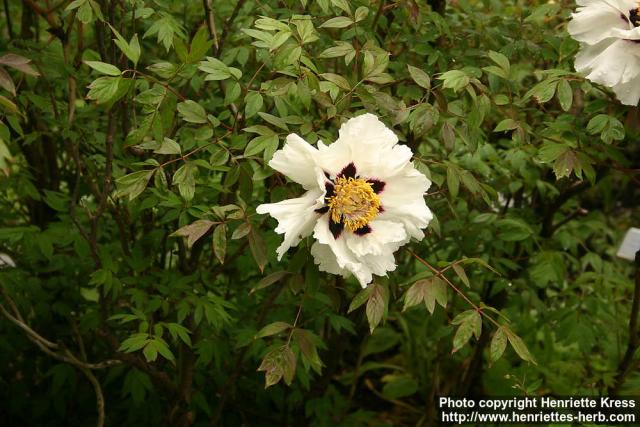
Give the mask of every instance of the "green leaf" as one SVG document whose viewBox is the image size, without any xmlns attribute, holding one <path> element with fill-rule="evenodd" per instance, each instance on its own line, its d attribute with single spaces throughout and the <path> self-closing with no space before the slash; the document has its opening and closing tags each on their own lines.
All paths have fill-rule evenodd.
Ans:
<svg viewBox="0 0 640 427">
<path fill-rule="evenodd" d="M 324 79 L 333 83 L 340 88 L 349 91 L 351 90 L 351 86 L 347 80 L 343 77 L 339 75 L 331 73 L 324 73 L 319 75 L 321 76 L 319 77 L 325 78 Z"/>
<path fill-rule="evenodd" d="M 232 234 L 231 238 L 232 240 L 236 240 L 245 237 L 251 231 L 252 227 L 250 223 L 241 223 L 234 231 Z"/>
<path fill-rule="evenodd" d="M 354 16 L 355 20 L 355 22 L 359 22 L 363 20 L 367 17 L 369 13 L 369 9 L 365 6 L 361 6 L 356 9 Z"/>
<path fill-rule="evenodd" d="M 244 156 L 248 157 L 253 156 L 271 148 L 277 148 L 279 143 L 278 135 L 267 135 L 263 136 L 259 136 L 251 140 L 247 145 L 244 152 Z"/>
<path fill-rule="evenodd" d="M 187 237 L 187 245 L 190 249 L 194 243 L 207 233 L 216 223 L 212 221 L 208 220 L 198 220 L 190 224 L 182 227 L 170 235 L 173 236 Z"/>
<path fill-rule="evenodd" d="M 229 84 L 225 88 L 225 94 L 224 105 L 228 105 L 238 99 L 241 94 L 241 88 L 239 82 L 234 82 Z"/>
<path fill-rule="evenodd" d="M 293 330 L 293 339 L 297 346 L 298 346 L 303 357 L 303 361 L 310 365 L 313 370 L 320 375 L 323 364 L 318 354 L 317 349 L 318 344 L 321 344 L 320 338 L 310 331 L 298 328 Z"/>
<path fill-rule="evenodd" d="M 350 15 L 351 15 L 351 9 L 350 9 L 348 0 L 331 0 L 331 3 L 346 13 Z"/>
<path fill-rule="evenodd" d="M 319 28 L 345 28 L 354 24 L 354 20 L 348 17 L 340 16 L 338 17 L 332 18 L 328 20 L 321 24 Z"/>
<path fill-rule="evenodd" d="M 578 165 L 578 160 L 576 154 L 573 150 L 568 150 L 564 152 L 555 160 L 553 168 L 555 174 L 557 179 L 560 179 L 564 177 L 569 177 L 574 169 Z"/>
<path fill-rule="evenodd" d="M 92 82 L 89 86 L 89 91 L 87 95 L 88 99 L 96 100 L 100 104 L 104 104 L 113 100 L 118 93 L 121 77 L 100 77 Z"/>
<path fill-rule="evenodd" d="M 468 287 L 470 287 L 470 283 L 468 278 L 463 268 L 460 264 L 453 264 L 452 268 L 453 268 L 455 272 L 464 284 Z"/>
<path fill-rule="evenodd" d="M 382 390 L 383 395 L 390 399 L 398 399 L 413 395 L 418 391 L 419 385 L 415 379 L 406 375 L 402 375 L 398 376 L 393 376 L 384 386 Z"/>
<path fill-rule="evenodd" d="M 603 131 L 609 120 L 609 116 L 605 114 L 599 114 L 590 119 L 587 125 L 587 132 L 591 134 L 595 134 Z"/>
<path fill-rule="evenodd" d="M 267 388 L 278 383 L 283 377 L 286 384 L 291 384 L 296 370 L 296 358 L 289 346 L 282 346 L 271 351 L 264 357 L 258 371 L 265 371 L 265 388 Z"/>
<path fill-rule="evenodd" d="M 227 246 L 227 227 L 224 223 L 219 225 L 214 229 L 213 236 L 213 242 L 212 242 L 214 254 L 221 264 L 224 264 Z"/>
<path fill-rule="evenodd" d="M 439 118 L 439 110 L 433 106 L 427 103 L 423 103 L 416 108 L 411 112 L 409 117 L 410 123 L 410 129 L 417 134 L 426 134 L 437 122 Z"/>
<path fill-rule="evenodd" d="M 518 127 L 518 123 L 516 122 L 512 119 L 504 119 L 495 127 L 494 132 L 504 132 L 504 131 L 516 129 Z"/>
<path fill-rule="evenodd" d="M 541 82 L 536 85 L 525 94 L 524 101 L 532 97 L 539 103 L 545 103 L 552 99 L 556 91 L 558 83 L 558 78 L 551 78 Z"/>
<path fill-rule="evenodd" d="M 362 305 L 368 300 L 369 296 L 373 290 L 373 286 L 369 284 L 369 286 L 361 290 L 353 299 L 350 304 L 348 309 L 348 313 L 350 313 L 358 308 Z"/>
<path fill-rule="evenodd" d="M 97 71 L 102 74 L 105 74 L 111 76 L 119 76 L 123 73 L 115 66 L 107 63 L 96 61 L 84 61 L 86 65 Z"/>
<path fill-rule="evenodd" d="M 416 282 L 409 288 L 405 294 L 404 299 L 404 304 L 403 311 L 411 307 L 419 304 L 423 302 L 425 298 L 427 291 L 427 287 L 431 284 L 431 280 L 424 279 Z"/>
<path fill-rule="evenodd" d="M 278 127 L 286 131 L 290 131 L 286 123 L 282 118 L 266 113 L 262 112 L 258 112 L 258 115 L 263 118 L 263 119 L 269 123 Z"/>
<path fill-rule="evenodd" d="M 195 63 L 201 60 L 211 48 L 213 45 L 213 41 L 209 39 L 209 34 L 207 28 L 203 25 L 196 33 L 192 40 L 187 58 L 187 63 Z"/>
<path fill-rule="evenodd" d="M 329 48 L 325 49 L 324 51 L 320 53 L 319 58 L 329 58 L 342 57 L 351 54 L 355 54 L 355 50 L 352 44 L 348 42 L 342 41 L 336 41 L 336 46 Z"/>
<path fill-rule="evenodd" d="M 427 73 L 420 69 L 411 65 L 407 65 L 409 73 L 414 81 L 420 86 L 428 90 L 430 90 L 431 85 L 430 78 Z"/>
<path fill-rule="evenodd" d="M 453 198 L 457 197 L 459 191 L 459 187 L 460 179 L 458 170 L 451 166 L 447 166 L 447 186 L 450 194 Z"/>
<path fill-rule="evenodd" d="M 175 141 L 169 138 L 165 137 L 161 145 L 156 149 L 154 151 L 155 154 L 159 154 L 172 155 L 181 154 L 181 148 L 179 144 Z"/>
<path fill-rule="evenodd" d="M 505 241 L 520 241 L 529 238 L 533 233 L 533 231 L 527 223 L 520 219 L 515 219 L 507 218 L 496 221 L 495 225 L 498 229 L 497 237 Z"/>
<path fill-rule="evenodd" d="M 504 330 L 506 334 L 509 342 L 516 352 L 520 358 L 531 363 L 536 364 L 535 360 L 524 343 L 521 338 L 516 335 L 511 331 L 507 329 Z"/>
<path fill-rule="evenodd" d="M 509 78 L 509 74 L 503 69 L 499 67 L 493 66 L 487 66 L 482 68 L 485 71 L 489 73 L 508 80 Z"/>
<path fill-rule="evenodd" d="M 245 98 L 245 116 L 247 119 L 253 116 L 262 109 L 263 103 L 263 96 L 258 92 L 250 91 Z"/>
<path fill-rule="evenodd" d="M 288 323 L 284 322 L 278 321 L 265 326 L 255 335 L 255 338 L 262 338 L 274 335 L 294 327 Z"/>
<path fill-rule="evenodd" d="M 137 34 L 134 35 L 129 43 L 125 40 L 115 28 L 109 23 L 109 26 L 116 37 L 114 40 L 115 43 L 130 61 L 131 60 L 136 66 L 140 58 L 141 50 Z"/>
<path fill-rule="evenodd" d="M 278 282 L 291 274 L 289 271 L 279 271 L 271 274 L 267 276 L 260 280 L 256 286 L 251 289 L 250 294 L 258 290 L 263 289 L 273 284 Z"/>
<path fill-rule="evenodd" d="M 573 91 L 570 84 L 567 80 L 564 79 L 559 81 L 557 89 L 557 98 L 560 104 L 561 108 L 565 111 L 570 111 L 573 101 Z"/>
<path fill-rule="evenodd" d="M 438 77 L 439 80 L 443 80 L 443 88 L 451 88 L 456 92 L 465 87 L 469 84 L 470 80 L 468 75 L 464 72 L 460 70 L 451 70 L 444 73 Z"/>
<path fill-rule="evenodd" d="M 196 184 L 195 175 L 197 171 L 197 167 L 191 162 L 186 162 L 173 174 L 173 184 L 178 186 L 179 194 L 187 201 L 192 200 L 195 194 L 195 188 Z"/>
<path fill-rule="evenodd" d="M 373 332 L 382 319 L 387 310 L 387 306 L 389 298 L 389 294 L 387 289 L 385 286 L 378 284 L 373 284 L 372 289 L 368 297 L 366 308 L 366 313 L 370 328 L 370 332 Z"/>
<path fill-rule="evenodd" d="M 491 341 L 490 348 L 490 360 L 492 363 L 496 361 L 501 357 L 504 352 L 506 348 L 507 342 L 507 336 L 503 327 L 499 327 L 495 333 Z"/>
<path fill-rule="evenodd" d="M 498 52 L 493 51 L 489 51 L 488 54 L 489 58 L 497 64 L 504 71 L 508 79 L 508 76 L 510 72 L 510 63 L 507 57 L 504 55 Z"/>
<path fill-rule="evenodd" d="M 203 124 L 208 122 L 207 116 L 206 112 L 203 107 L 196 102 L 191 100 L 187 100 L 178 104 L 177 109 L 180 115 L 184 121 L 191 123 Z"/>
<path fill-rule="evenodd" d="M 139 196 L 146 188 L 150 179 L 154 172 L 154 170 L 142 170 L 124 176 L 116 180 L 117 188 L 118 188 L 117 195 L 119 197 L 128 196 L 129 200 L 132 200 Z"/>
<path fill-rule="evenodd" d="M 129 353 L 142 349 L 149 341 L 149 334 L 145 333 L 135 333 L 128 338 L 123 341 L 119 347 L 118 351 L 123 351 Z"/>
<path fill-rule="evenodd" d="M 218 59 L 211 57 L 207 57 L 205 61 L 201 61 L 198 69 L 206 73 L 205 80 L 225 80 L 237 74 L 232 72 L 231 68 Z"/>
<path fill-rule="evenodd" d="M 538 156 L 543 163 L 548 163 L 553 162 L 565 152 L 570 149 L 568 145 L 549 142 L 545 141 L 543 145 L 538 151 Z"/>
<path fill-rule="evenodd" d="M 453 340 L 453 348 L 452 353 L 456 352 L 469 341 L 472 335 L 476 336 L 477 340 L 480 336 L 482 323 L 481 315 L 475 310 L 468 310 L 458 315 L 451 323 L 460 325 L 457 330 Z"/>
<path fill-rule="evenodd" d="M 440 305 L 444 308 L 446 308 L 447 302 L 447 291 L 448 287 L 444 280 L 438 276 L 434 276 L 431 281 L 431 285 L 427 289 L 427 293 L 425 297 L 425 303 L 430 302 L 427 304 L 427 308 L 432 307 L 429 312 L 433 313 L 433 309 L 434 305 L 430 301 L 434 300 Z"/>
<path fill-rule="evenodd" d="M 251 252 L 256 263 L 261 273 L 263 272 L 266 265 L 268 261 L 265 242 L 264 241 L 260 234 L 256 232 L 252 227 L 248 235 L 249 237 L 249 244 Z"/>
<path fill-rule="evenodd" d="M 165 341 L 159 338 L 154 338 L 148 342 L 143 351 L 143 353 L 147 361 L 149 362 L 156 361 L 158 353 L 168 360 L 172 361 L 176 360 Z"/>
</svg>

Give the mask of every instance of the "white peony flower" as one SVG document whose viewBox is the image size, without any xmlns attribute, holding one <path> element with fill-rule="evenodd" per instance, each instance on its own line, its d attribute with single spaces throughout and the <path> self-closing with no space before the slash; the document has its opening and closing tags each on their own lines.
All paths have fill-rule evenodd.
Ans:
<svg viewBox="0 0 640 427">
<path fill-rule="evenodd" d="M 257 213 L 269 214 L 278 221 L 276 232 L 285 236 L 277 251 L 279 261 L 289 248 L 298 244 L 301 239 L 312 234 L 316 240 L 310 250 L 320 270 L 345 276 L 352 272 L 364 288 L 372 279 L 372 275 L 383 275 L 396 268 L 393 253 L 412 238 L 421 239 L 425 236 L 421 229 L 426 228 L 433 215 L 424 202 L 424 195 L 431 183 L 423 174 L 417 171 L 411 162 L 412 152 L 407 146 L 397 144 L 398 137 L 372 114 L 365 114 L 349 120 L 340 127 L 338 140 L 328 146 L 319 141 L 317 150 L 296 134 L 289 135 L 283 148 L 275 153 L 269 165 L 304 187 L 308 191 L 301 197 L 258 206 Z"/>
<path fill-rule="evenodd" d="M 627 105 L 637 105 L 640 98 L 640 2 L 636 0 L 577 0 L 578 7 L 576 13 L 572 13 L 572 19 L 568 26 L 568 30 L 572 37 L 581 43 L 581 48 L 575 60 L 575 70 L 584 73 L 589 80 L 612 88 L 620 102 Z"/>
</svg>

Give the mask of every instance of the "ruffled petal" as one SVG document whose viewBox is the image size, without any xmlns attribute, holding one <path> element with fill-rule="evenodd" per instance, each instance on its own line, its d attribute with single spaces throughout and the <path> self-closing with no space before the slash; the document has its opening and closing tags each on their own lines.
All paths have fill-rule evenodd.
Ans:
<svg viewBox="0 0 640 427">
<path fill-rule="evenodd" d="M 384 210 L 379 216 L 380 219 L 396 221 L 403 223 L 409 235 L 417 239 L 421 239 L 425 236 L 421 229 L 426 228 L 433 217 L 432 213 L 427 206 L 424 200 L 424 195 L 429 188 L 431 184 L 430 180 L 414 168 L 412 164 L 408 164 L 401 173 L 386 180 L 384 190 L 380 194 L 381 199 Z"/>
<path fill-rule="evenodd" d="M 305 189 L 309 190 L 313 188 L 317 188 L 316 161 L 318 150 L 312 146 L 296 134 L 291 134 L 287 136 L 284 147 L 276 152 L 269 164 L 274 169 L 280 172 L 288 177 L 292 180 L 302 185 Z"/>
<path fill-rule="evenodd" d="M 594 82 L 602 84 L 611 87 L 620 84 L 626 83 L 640 74 L 640 44 L 631 41 L 623 40 L 616 40 L 612 42 L 609 39 L 592 46 L 584 46 L 576 57 L 575 64 L 576 71 L 586 74 L 586 78 Z"/>
<path fill-rule="evenodd" d="M 329 215 L 323 215 L 318 221 L 314 229 L 314 237 L 320 244 L 328 246 L 335 257 L 336 263 L 341 271 L 344 270 L 348 271 L 354 275 L 362 286 L 365 287 L 372 281 L 372 270 L 367 264 L 364 259 L 360 259 L 349 249 L 343 236 L 337 239 L 334 238 L 329 228 Z M 330 264 L 325 259 L 316 259 L 316 263 L 323 265 L 323 268 L 330 268 Z M 326 251 L 322 252 L 326 255 Z"/>
<path fill-rule="evenodd" d="M 318 142 L 318 147 L 319 153 L 317 157 L 317 161 L 318 165 L 323 171 L 327 172 L 330 176 L 334 177 L 347 165 L 352 162 L 351 148 L 348 145 L 335 143 L 328 145 L 323 144 L 322 142 Z"/>
<path fill-rule="evenodd" d="M 373 220 L 368 224 L 370 231 L 364 235 L 359 235 L 351 233 L 346 233 L 345 237 L 348 248 L 358 257 L 363 257 L 369 255 L 382 255 L 386 253 L 393 253 L 401 246 L 408 242 L 410 238 L 405 229 L 402 223 L 385 220 Z"/>
<path fill-rule="evenodd" d="M 324 271 L 333 274 L 341 275 L 344 277 L 348 277 L 351 273 L 346 269 L 340 267 L 337 262 L 336 257 L 329 245 L 318 243 L 320 242 L 315 242 L 311 248 L 311 253 L 320 271 Z"/>
<path fill-rule="evenodd" d="M 628 21 L 629 10 L 638 6 L 628 5 L 629 1 L 604 0 L 581 2 L 576 12 L 572 14 L 572 19 L 569 23 L 567 29 L 573 38 L 579 41 L 592 45 L 610 37 L 614 37 L 612 30 L 616 29 L 623 30 L 630 30 L 634 26 Z"/>
<path fill-rule="evenodd" d="M 395 173 L 411 160 L 412 153 L 408 146 L 397 145 L 398 139 L 394 132 L 383 124 L 376 116 L 367 113 L 349 120 L 343 124 L 339 131 L 340 135 L 337 141 L 327 146 L 318 142 L 319 154 L 316 161 L 320 167 L 334 178 L 346 166 L 351 163 L 355 165 L 358 176 L 363 177 L 383 177 Z"/>
<path fill-rule="evenodd" d="M 640 99 L 640 78 L 636 78 L 626 83 L 617 85 L 612 88 L 617 98 L 622 104 L 626 105 L 637 106 Z"/>
<path fill-rule="evenodd" d="M 318 219 L 319 214 L 314 211 L 322 205 L 318 202 L 322 196 L 321 190 L 313 190 L 305 193 L 302 197 L 286 200 L 276 203 L 259 205 L 255 211 L 259 214 L 269 214 L 278 221 L 278 225 L 275 230 L 276 233 L 285 235 L 282 243 L 277 250 L 278 260 L 281 260 L 284 254 L 291 247 L 295 247 L 300 242 L 302 238 L 306 237 L 312 233 Z"/>
</svg>

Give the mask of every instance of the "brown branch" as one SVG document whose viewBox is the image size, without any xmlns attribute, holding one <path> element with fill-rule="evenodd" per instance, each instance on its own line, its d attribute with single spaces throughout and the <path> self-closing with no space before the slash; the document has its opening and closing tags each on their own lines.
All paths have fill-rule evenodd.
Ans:
<svg viewBox="0 0 640 427">
<path fill-rule="evenodd" d="M 227 36 L 231 27 L 239 12 L 246 0 L 238 0 L 230 17 L 224 23 L 217 51 L 218 57 L 222 50 Z"/>
<path fill-rule="evenodd" d="M 78 367 L 92 370 L 107 368 L 121 363 L 117 360 L 108 360 L 97 363 L 91 363 L 82 361 L 73 355 L 68 349 L 64 349 L 64 355 L 54 350 L 62 350 L 61 346 L 43 337 L 28 325 L 24 320 L 15 303 L 2 286 L 0 286 L 0 292 L 14 313 L 13 315 L 0 303 L 0 311 L 7 319 L 25 332 L 28 339 L 38 346 L 43 352 L 58 360 Z"/>
<path fill-rule="evenodd" d="M 14 37 L 12 21 L 11 16 L 9 9 L 8 0 L 3 0 L 5 15 L 7 26 L 9 38 L 11 41 Z"/>
<path fill-rule="evenodd" d="M 217 34 L 215 21 L 215 17 L 213 11 L 212 0 L 203 0 L 203 6 L 205 10 L 207 27 L 212 38 L 213 38 L 214 42 L 215 51 L 217 52 L 219 50 L 219 46 Z"/>
<path fill-rule="evenodd" d="M 98 419 L 96 425 L 98 427 L 103 427 L 105 422 L 105 401 L 101 386 L 99 382 L 93 373 L 89 369 L 85 368 L 79 368 L 81 372 L 85 375 L 94 388 L 94 392 L 96 397 L 96 407 L 98 414 Z"/>
</svg>

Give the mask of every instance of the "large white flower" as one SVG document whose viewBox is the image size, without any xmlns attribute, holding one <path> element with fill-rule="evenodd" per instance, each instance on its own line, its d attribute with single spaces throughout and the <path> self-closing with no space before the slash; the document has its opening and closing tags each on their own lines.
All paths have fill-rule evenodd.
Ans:
<svg viewBox="0 0 640 427">
<path fill-rule="evenodd" d="M 568 26 L 568 30 L 572 37 L 581 43 L 581 48 L 575 60 L 576 71 L 584 73 L 589 80 L 612 88 L 620 102 L 627 105 L 637 105 L 640 98 L 640 2 L 636 0 L 577 0 L 578 7 Z"/>
<path fill-rule="evenodd" d="M 365 114 L 349 120 L 340 127 L 338 140 L 328 146 L 319 141 L 317 149 L 295 134 L 289 135 L 283 148 L 275 153 L 269 165 L 304 187 L 308 191 L 301 197 L 258 206 L 257 213 L 269 214 L 278 221 L 276 232 L 285 236 L 277 251 L 279 261 L 289 248 L 298 244 L 301 239 L 312 234 L 316 240 L 310 250 L 321 271 L 346 276 L 353 273 L 364 288 L 372 279 L 372 275 L 384 275 L 396 267 L 393 253 L 412 238 L 421 239 L 424 235 L 422 231 L 433 217 L 424 200 L 424 195 L 431 183 L 424 175 L 416 170 L 411 162 L 412 152 L 407 146 L 397 144 L 398 137 L 372 114 Z"/>
</svg>

